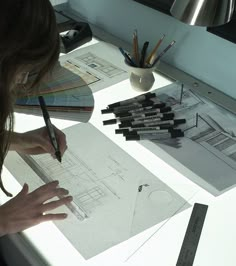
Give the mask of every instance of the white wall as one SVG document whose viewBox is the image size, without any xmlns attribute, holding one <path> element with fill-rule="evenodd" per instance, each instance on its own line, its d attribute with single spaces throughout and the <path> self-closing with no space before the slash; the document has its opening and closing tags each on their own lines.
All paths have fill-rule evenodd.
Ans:
<svg viewBox="0 0 236 266">
<path fill-rule="evenodd" d="M 210 33 L 207 32 L 205 28 L 189 26 L 182 23 L 169 16 L 130 0 L 69 0 L 69 5 L 78 12 L 87 18 L 91 23 L 95 23 L 105 30 L 126 41 L 131 42 L 133 29 L 138 29 L 140 42 L 147 40 L 154 46 L 157 41 L 164 33 L 166 37 L 163 43 L 162 48 L 166 46 L 173 38 L 177 41 L 176 45 L 165 55 L 164 60 L 216 88 L 236 98 L 236 45 Z"/>
</svg>

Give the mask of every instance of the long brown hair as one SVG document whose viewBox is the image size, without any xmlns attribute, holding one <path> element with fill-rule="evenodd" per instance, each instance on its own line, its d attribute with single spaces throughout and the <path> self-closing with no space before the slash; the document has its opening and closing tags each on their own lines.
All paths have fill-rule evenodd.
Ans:
<svg viewBox="0 0 236 266">
<path fill-rule="evenodd" d="M 1 175 L 4 159 L 8 150 L 10 139 L 10 135 L 13 130 L 14 120 L 13 112 L 14 100 L 15 95 L 14 90 L 16 74 L 28 67 L 37 65 L 38 74 L 37 79 L 38 83 L 46 73 L 53 68 L 58 59 L 60 46 L 59 35 L 53 8 L 49 0 L 2 0 L 0 3 L 0 173 Z M 9 197 L 11 194 L 7 192 L 3 186 L 1 176 L 0 179 L 0 187 Z"/>
</svg>

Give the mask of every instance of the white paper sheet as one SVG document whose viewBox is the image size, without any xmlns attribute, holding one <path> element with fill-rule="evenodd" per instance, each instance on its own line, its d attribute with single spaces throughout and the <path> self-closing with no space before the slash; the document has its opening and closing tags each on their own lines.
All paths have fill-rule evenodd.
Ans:
<svg viewBox="0 0 236 266">
<path fill-rule="evenodd" d="M 68 188 L 74 199 L 72 205 L 69 210 L 66 206 L 59 209 L 70 213 L 69 218 L 64 221 L 56 222 L 58 227 L 74 246 L 86 259 L 90 258 L 160 222 L 172 216 L 179 208 L 185 204 L 183 209 L 189 206 L 184 199 L 157 178 L 110 140 L 91 124 L 79 124 L 63 130 L 66 134 L 69 148 L 63 157 L 62 164 L 53 159 L 48 155 L 40 155 L 29 157 L 26 160 L 29 165 L 15 152 L 9 152 L 5 162 L 5 165 L 21 184 L 28 182 L 31 188 L 35 188 L 44 183 L 55 179 L 59 180 L 61 186 Z"/>
<path fill-rule="evenodd" d="M 179 146 L 164 145 L 156 141 L 141 141 L 140 143 L 159 156 L 162 156 L 157 146 L 161 148 L 177 160 L 170 160 L 169 164 L 179 170 L 192 180 L 214 195 L 218 195 L 235 186 L 236 182 L 236 140 L 235 136 L 236 128 L 236 117 L 222 108 L 217 106 L 193 93 L 190 88 L 184 87 L 182 101 L 180 104 L 181 87 L 181 83 L 175 83 L 156 90 L 160 99 L 171 105 L 175 113 L 175 118 L 186 118 L 187 122 L 177 127 L 183 129 L 185 133 L 185 137 L 178 140 Z M 194 176 L 191 171 L 196 175 Z"/>
<path fill-rule="evenodd" d="M 100 41 L 99 43 L 93 44 L 76 50 L 68 54 L 64 55 L 60 57 L 60 61 L 61 65 L 66 67 L 69 70 L 80 76 L 89 86 L 93 92 L 95 92 L 117 83 L 129 77 L 127 67 L 124 62 L 124 58 L 121 54 L 118 48 L 110 44 Z"/>
</svg>

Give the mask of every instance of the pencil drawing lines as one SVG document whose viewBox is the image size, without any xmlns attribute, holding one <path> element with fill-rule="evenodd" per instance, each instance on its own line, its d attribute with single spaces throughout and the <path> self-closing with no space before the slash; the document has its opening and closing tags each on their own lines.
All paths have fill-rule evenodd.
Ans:
<svg viewBox="0 0 236 266">
<path fill-rule="evenodd" d="M 198 128 L 192 129 L 192 133 L 188 132 L 187 136 L 193 141 L 197 143 L 210 152 L 214 156 L 223 161 L 231 168 L 236 170 L 236 138 L 232 137 L 227 133 L 223 132 L 221 127 L 218 126 L 213 120 L 206 116 L 206 118 L 199 114 L 199 124 Z"/>
<path fill-rule="evenodd" d="M 95 187 L 91 189 L 86 191 L 86 192 L 79 195 L 75 197 L 75 201 L 78 205 L 83 207 L 86 211 L 90 211 L 101 204 L 101 201 L 100 201 L 105 195 L 104 191 L 100 188 L 99 187 Z"/>
<path fill-rule="evenodd" d="M 125 71 L 121 69 L 107 61 L 101 58 L 100 58 L 89 52 L 87 53 L 76 58 L 76 59 L 81 61 L 87 65 L 89 67 L 96 70 L 104 75 L 105 75 L 110 78 L 121 74 L 125 73 Z"/>
<path fill-rule="evenodd" d="M 101 79 L 99 77 L 84 69 L 75 62 L 72 60 L 68 60 L 61 64 L 65 67 L 65 68 L 77 75 L 83 80 L 84 80 L 87 85 L 90 85 L 94 83 L 99 82 Z"/>
<path fill-rule="evenodd" d="M 183 93 L 181 95 L 181 104 L 180 101 L 180 95 L 179 90 L 173 90 L 171 93 L 171 95 L 164 93 L 160 94 L 159 97 L 159 98 L 169 106 L 171 106 L 174 111 L 177 112 L 182 113 L 196 108 L 200 105 L 203 104 L 202 100 L 194 94 L 189 90 L 187 89 L 183 89 Z"/>
<path fill-rule="evenodd" d="M 85 218 L 89 218 L 94 210 L 98 207 L 102 206 L 113 200 L 120 200 L 119 196 L 113 187 L 114 178 L 125 182 L 124 177 L 123 168 L 119 168 L 120 164 L 110 156 L 107 159 L 104 164 L 104 168 L 107 174 L 106 176 L 101 176 L 101 174 L 95 172 L 92 168 L 92 164 L 90 166 L 82 159 L 69 150 L 63 155 L 63 162 L 62 164 L 50 158 L 50 155 L 46 155 L 42 156 L 38 155 L 25 158 L 34 170 L 45 183 L 55 180 L 59 180 L 60 186 L 67 188 L 73 197 L 73 201 L 71 206 L 67 206 L 81 222 Z"/>
</svg>

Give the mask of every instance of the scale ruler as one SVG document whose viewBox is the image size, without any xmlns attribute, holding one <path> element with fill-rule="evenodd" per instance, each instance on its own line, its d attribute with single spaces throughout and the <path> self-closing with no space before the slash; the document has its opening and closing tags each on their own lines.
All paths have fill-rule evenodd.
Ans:
<svg viewBox="0 0 236 266">
<path fill-rule="evenodd" d="M 197 249 L 198 244 L 201 234 L 208 207 L 207 205 L 200 204 L 195 202 L 191 215 L 185 235 L 180 252 L 176 265 L 177 266 L 192 266 L 195 256 Z"/>
</svg>

